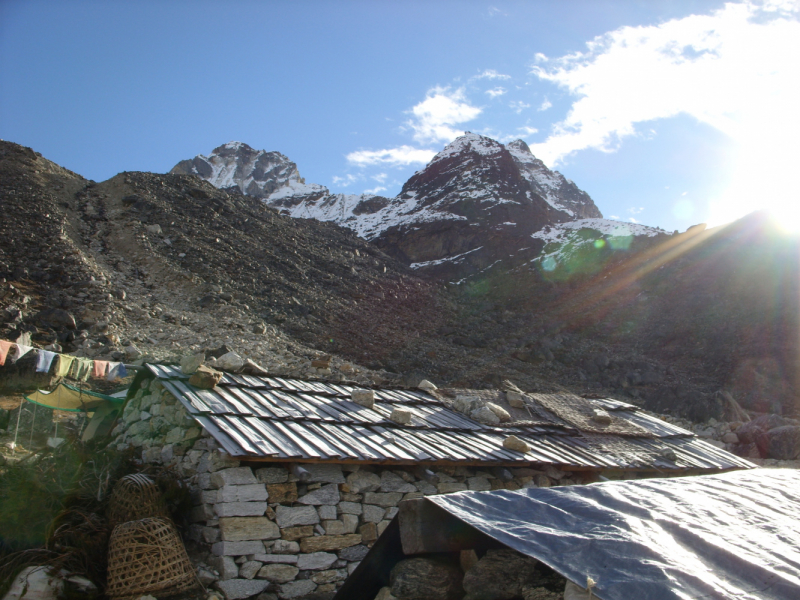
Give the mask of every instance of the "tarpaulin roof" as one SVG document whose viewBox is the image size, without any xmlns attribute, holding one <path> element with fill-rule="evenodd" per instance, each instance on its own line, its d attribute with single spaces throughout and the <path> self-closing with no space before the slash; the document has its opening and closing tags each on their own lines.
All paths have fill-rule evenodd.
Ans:
<svg viewBox="0 0 800 600">
<path fill-rule="evenodd" d="M 24 397 L 32 403 L 54 409 L 77 412 L 78 411 L 94 410 L 100 404 L 107 402 L 115 403 L 120 405 L 124 403 L 125 399 L 78 388 L 69 384 L 61 383 L 51 392 L 39 390 Z"/>
<path fill-rule="evenodd" d="M 595 581 L 594 595 L 601 600 L 628 600 L 636 597 L 650 600 L 719 599 L 781 599 L 800 598 L 800 475 L 797 471 L 760 469 L 705 476 L 613 482 L 581 486 L 441 495 L 426 499 L 465 523 L 506 546 L 545 563 L 584 588 L 588 577 Z"/>
</svg>

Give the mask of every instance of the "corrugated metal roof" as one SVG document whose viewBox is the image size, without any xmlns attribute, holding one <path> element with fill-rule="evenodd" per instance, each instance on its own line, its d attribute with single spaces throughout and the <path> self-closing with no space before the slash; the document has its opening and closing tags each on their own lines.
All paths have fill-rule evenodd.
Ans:
<svg viewBox="0 0 800 600">
<path fill-rule="evenodd" d="M 555 417 L 551 423 L 515 423 L 495 426 L 479 423 L 454 410 L 431 395 L 418 390 L 375 389 L 375 406 L 371 409 L 352 402 L 353 385 L 285 378 L 227 374 L 213 391 L 197 389 L 187 384 L 188 377 L 173 367 L 148 364 L 148 368 L 189 412 L 231 455 L 256 460 L 342 461 L 396 463 L 438 463 L 504 465 L 552 464 L 578 469 L 625 469 L 636 468 L 666 470 L 692 469 L 713 470 L 753 467 L 751 463 L 695 438 L 691 433 L 636 411 L 634 406 L 608 401 L 596 403 L 615 411 L 614 415 L 648 431 L 645 437 L 601 435 L 578 431 Z M 501 444 L 511 434 L 526 441 L 531 450 L 524 454 L 506 449 Z M 401 426 L 388 418 L 396 406 L 412 411 L 412 421 Z"/>
</svg>

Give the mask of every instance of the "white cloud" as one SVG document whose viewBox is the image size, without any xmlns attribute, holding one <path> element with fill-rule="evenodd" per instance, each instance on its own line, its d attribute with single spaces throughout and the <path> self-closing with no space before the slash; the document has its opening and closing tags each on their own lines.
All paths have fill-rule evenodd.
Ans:
<svg viewBox="0 0 800 600">
<path fill-rule="evenodd" d="M 375 195 L 382 191 L 386 191 L 388 189 L 385 187 L 380 186 L 367 190 L 364 191 L 365 194 L 371 194 Z"/>
<path fill-rule="evenodd" d="M 500 9 L 494 6 L 489 6 L 488 11 L 487 11 L 489 16 L 492 17 L 499 15 L 502 16 L 508 16 L 508 14 Z"/>
<path fill-rule="evenodd" d="M 531 105 L 522 101 L 510 101 L 509 105 L 518 115 L 525 109 L 530 108 Z"/>
<path fill-rule="evenodd" d="M 359 179 L 359 177 L 352 174 L 348 174 L 343 177 L 337 176 L 333 176 L 332 180 L 333 184 L 346 186 L 353 183 Z"/>
<path fill-rule="evenodd" d="M 413 137 L 415 141 L 422 143 L 441 142 L 449 142 L 463 134 L 462 130 L 454 129 L 453 126 L 473 120 L 482 112 L 480 108 L 471 105 L 465 95 L 463 89 L 451 90 L 447 88 L 435 87 L 428 91 L 425 99 L 410 110 L 414 118 L 406 123 L 414 132 Z"/>
<path fill-rule="evenodd" d="M 379 183 L 384 183 L 388 176 L 387 173 L 381 173 L 375 174 L 371 176 L 372 179 Z"/>
<path fill-rule="evenodd" d="M 493 99 L 502 95 L 506 94 L 506 90 L 501 87 L 497 87 L 489 90 L 486 90 L 485 93 L 491 97 Z"/>
<path fill-rule="evenodd" d="M 400 147 L 373 151 L 368 151 L 364 150 L 352 152 L 346 156 L 347 161 L 354 165 L 362 167 L 381 164 L 391 166 L 406 166 L 414 164 L 426 164 L 435 156 L 436 152 L 432 150 L 420 149 L 406 145 Z"/>
<path fill-rule="evenodd" d="M 611 215 L 607 218 L 614 220 L 620 220 L 620 217 L 617 215 Z"/>
<path fill-rule="evenodd" d="M 639 214 L 644 211 L 644 207 L 632 207 L 628 209 L 628 212 L 632 214 Z"/>
<path fill-rule="evenodd" d="M 471 80 L 486 79 L 494 80 L 497 79 L 507 80 L 512 78 L 508 75 L 499 73 L 495 70 L 491 69 L 488 69 L 477 75 L 471 78 Z"/>
<path fill-rule="evenodd" d="M 800 222 L 800 205 L 796 202 L 792 177 L 799 159 L 796 140 L 800 139 L 800 120 L 797 109 L 800 104 L 800 3 L 770 0 L 760 5 L 751 2 L 729 3 L 707 15 L 693 15 L 652 26 L 624 27 L 598 37 L 587 44 L 587 50 L 555 59 L 537 56 L 533 73 L 541 79 L 554 83 L 577 97 L 566 118 L 555 126 L 552 134 L 543 142 L 532 146 L 533 153 L 552 166 L 576 151 L 590 148 L 612 153 L 624 138 L 637 134 L 637 125 L 684 114 L 729 136 L 738 154 L 729 180 L 720 183 L 719 197 L 710 203 L 709 223 L 720 223 L 754 210 L 754 200 L 770 198 L 771 207 L 790 212 Z"/>
<path fill-rule="evenodd" d="M 639 223 L 639 221 L 633 217 L 629 217 L 629 219 L 628 220 L 633 223 Z"/>
<path fill-rule="evenodd" d="M 545 111 L 552 107 L 552 103 L 547 99 L 545 99 L 537 110 L 541 112 L 541 111 Z"/>
</svg>

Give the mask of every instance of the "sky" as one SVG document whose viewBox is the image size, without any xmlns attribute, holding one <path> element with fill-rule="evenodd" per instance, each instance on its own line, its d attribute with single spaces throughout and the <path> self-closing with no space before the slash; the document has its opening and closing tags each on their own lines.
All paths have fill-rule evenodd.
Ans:
<svg viewBox="0 0 800 600">
<path fill-rule="evenodd" d="M 525 139 L 534 154 L 589 193 L 605 217 L 680 230 L 701 222 L 716 226 L 763 207 L 777 212 L 788 228 L 800 228 L 800 199 L 795 175 L 800 159 L 800 0 L 729 2 L 698 0 L 428 1 L 301 1 L 189 0 L 88 1 L 0 0 L 0 138 L 29 146 L 51 160 L 97 182 L 123 171 L 167 172 L 178 162 L 234 140 L 256 148 L 281 152 L 297 164 L 306 181 L 325 185 L 334 192 L 397 195 L 403 183 L 464 130 L 484 134 L 503 142 Z"/>
</svg>

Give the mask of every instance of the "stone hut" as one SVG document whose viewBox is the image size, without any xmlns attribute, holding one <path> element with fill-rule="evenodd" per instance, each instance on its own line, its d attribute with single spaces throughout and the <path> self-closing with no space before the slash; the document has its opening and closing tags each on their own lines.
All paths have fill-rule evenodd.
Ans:
<svg viewBox="0 0 800 600">
<path fill-rule="evenodd" d="M 348 384 L 226 373 L 211 390 L 192 386 L 180 368 L 147 364 L 131 385 L 124 411 L 113 433 L 118 448 L 137 447 L 144 462 L 168 464 L 180 472 L 193 489 L 190 538 L 196 545 L 199 577 L 231 599 L 261 595 L 261 599 L 331 598 L 397 516 L 401 501 L 449 493 L 574 485 L 609 479 L 630 479 L 717 472 L 750 467 L 754 465 L 630 405 L 610 399 L 588 399 L 569 394 L 527 394 L 515 389 L 498 390 L 418 389 L 367 388 Z"/>
</svg>

